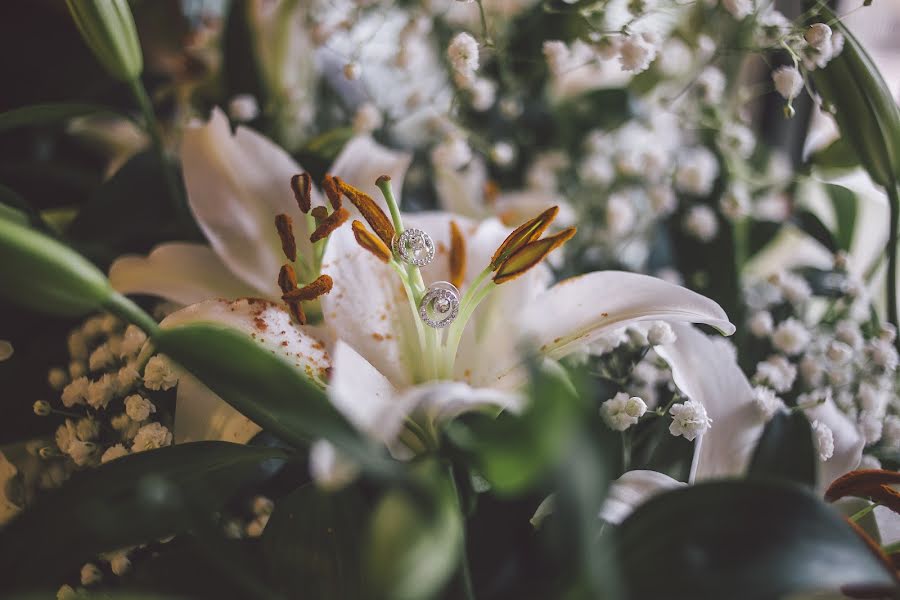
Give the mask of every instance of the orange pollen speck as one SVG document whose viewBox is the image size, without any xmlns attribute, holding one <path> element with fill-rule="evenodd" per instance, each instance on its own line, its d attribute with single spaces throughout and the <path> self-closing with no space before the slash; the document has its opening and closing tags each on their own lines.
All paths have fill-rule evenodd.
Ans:
<svg viewBox="0 0 900 600">
<path fill-rule="evenodd" d="M 278 214 L 275 219 L 275 225 L 280 239 L 283 252 L 286 258 L 293 262 L 297 260 L 297 249 L 292 227 L 292 220 L 290 216 L 285 214 Z"/>
<path fill-rule="evenodd" d="M 320 221 L 317 228 L 310 237 L 310 242 L 315 243 L 327 237 L 341 225 L 348 220 L 350 214 L 345 208 L 339 208 Z"/>
<path fill-rule="evenodd" d="M 292 176 L 290 184 L 292 191 L 299 208 L 304 214 L 308 213 L 311 207 L 311 176 L 307 173 L 303 173 Z"/>
</svg>

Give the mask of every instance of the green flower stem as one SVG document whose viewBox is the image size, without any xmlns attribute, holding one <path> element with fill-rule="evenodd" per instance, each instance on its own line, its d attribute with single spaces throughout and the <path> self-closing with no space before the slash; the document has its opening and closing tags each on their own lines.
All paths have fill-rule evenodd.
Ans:
<svg viewBox="0 0 900 600">
<path fill-rule="evenodd" d="M 467 542 L 466 525 L 466 516 L 463 511 L 463 501 L 461 495 L 453 470 L 452 465 L 448 466 L 448 474 L 456 500 L 457 507 L 460 512 L 461 517 L 462 537 L 462 544 L 460 562 L 460 573 L 461 585 L 465 600 L 475 600 L 475 596 L 472 582 L 471 573 L 466 546 Z"/>
<path fill-rule="evenodd" d="M 877 503 L 873 503 L 868 506 L 860 510 L 849 517 L 852 522 L 857 523 L 861 519 L 870 513 L 880 505 Z"/>
<path fill-rule="evenodd" d="M 190 222 L 186 213 L 181 188 L 168 162 L 159 124 L 153 109 L 152 103 L 140 78 L 135 78 L 128 82 L 132 93 L 139 106 L 145 122 L 145 128 L 150 137 L 162 171 L 165 184 L 168 190 L 176 221 L 179 225 L 186 228 Z"/>
<path fill-rule="evenodd" d="M 126 297 L 118 293 L 113 293 L 103 305 L 106 309 L 127 321 L 134 324 L 140 328 L 146 333 L 148 337 L 152 337 L 158 334 L 159 328 L 155 320 L 132 301 Z"/>
<path fill-rule="evenodd" d="M 897 255 L 898 231 L 898 207 L 900 207 L 900 196 L 896 185 L 887 185 L 887 191 L 889 199 L 890 212 L 889 235 L 886 248 L 888 265 L 887 274 L 887 289 L 886 293 L 888 322 L 896 328 L 898 324 L 897 291 L 897 270 L 898 266 Z M 900 350 L 900 335 L 895 340 L 895 344 Z"/>
<path fill-rule="evenodd" d="M 444 374 L 447 378 L 452 377 L 458 346 L 466 326 L 478 306 L 498 286 L 491 281 L 482 286 L 481 283 L 484 279 L 485 273 L 489 274 L 491 269 L 486 269 L 473 283 L 461 303 L 459 314 L 456 321 L 450 328 L 444 350 L 445 357 L 444 366 Z"/>
</svg>

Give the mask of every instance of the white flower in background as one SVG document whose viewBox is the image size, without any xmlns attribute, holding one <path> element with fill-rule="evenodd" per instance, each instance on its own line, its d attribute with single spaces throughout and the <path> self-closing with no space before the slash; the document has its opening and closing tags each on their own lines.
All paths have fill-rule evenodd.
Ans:
<svg viewBox="0 0 900 600">
<path fill-rule="evenodd" d="M 691 48 L 681 39 L 676 37 L 672 37 L 665 42 L 657 60 L 657 65 L 663 74 L 670 77 L 673 77 L 685 74 L 690 68 L 694 58 Z"/>
<path fill-rule="evenodd" d="M 479 51 L 477 41 L 469 34 L 465 32 L 461 32 L 454 36 L 448 46 L 447 52 L 447 56 L 453 69 L 458 73 L 467 74 L 471 74 L 478 70 L 479 66 Z"/>
<path fill-rule="evenodd" d="M 694 85 L 701 98 L 707 103 L 713 105 L 720 103 L 722 101 L 727 82 L 724 74 L 719 68 L 710 66 L 705 68 L 695 80 Z"/>
<path fill-rule="evenodd" d="M 681 404 L 676 404 L 671 407 L 669 411 L 673 418 L 669 428 L 670 433 L 675 436 L 682 436 L 692 442 L 696 437 L 701 436 L 711 427 L 712 421 L 708 416 L 704 407 L 700 402 L 693 400 L 689 400 Z"/>
<path fill-rule="evenodd" d="M 776 91 L 787 100 L 791 100 L 797 97 L 803 89 L 804 81 L 802 76 L 796 67 L 788 66 L 781 66 L 773 72 L 772 76 Z"/>
<path fill-rule="evenodd" d="M 647 190 L 647 196 L 654 212 L 658 217 L 667 216 L 674 212 L 678 205 L 678 199 L 671 187 L 665 184 L 659 184 L 653 186 Z"/>
<path fill-rule="evenodd" d="M 543 42 L 542 50 L 549 69 L 551 73 L 558 76 L 561 75 L 568 65 L 569 55 L 569 50 L 567 45 L 563 42 L 559 40 L 548 40 Z"/>
<path fill-rule="evenodd" d="M 257 118 L 260 113 L 259 105 L 255 97 L 250 94 L 239 94 L 231 99 L 228 104 L 228 113 L 231 119 L 237 122 L 248 122 Z"/>
<path fill-rule="evenodd" d="M 722 7 L 727 11 L 737 20 L 742 20 L 751 14 L 754 10 L 754 0 L 721 0 Z"/>
<path fill-rule="evenodd" d="M 491 148 L 490 157 L 493 162 L 499 166 L 510 166 L 515 159 L 517 154 L 516 147 L 511 143 L 504 141 L 497 141 Z"/>
<path fill-rule="evenodd" d="M 601 406 L 601 415 L 609 426 L 616 431 L 623 431 L 638 423 L 640 417 L 646 413 L 647 406 L 641 398 L 637 397 L 629 397 L 629 395 L 623 392 L 618 392 L 615 397 L 604 402 Z"/>
<path fill-rule="evenodd" d="M 748 190 L 745 185 L 739 182 L 733 182 L 727 189 L 720 199 L 719 206 L 721 211 L 728 219 L 737 220 L 746 216 L 750 213 L 751 202 Z"/>
<path fill-rule="evenodd" d="M 816 23 L 809 26 L 804 34 L 804 40 L 816 49 L 822 49 L 831 44 L 832 38 L 832 30 L 827 24 L 821 23 Z"/>
<path fill-rule="evenodd" d="M 686 213 L 683 220 L 683 224 L 685 231 L 697 239 L 703 242 L 708 242 L 712 240 L 717 236 L 719 228 L 718 218 L 715 213 L 710 207 L 701 204 L 693 206 Z"/>
<path fill-rule="evenodd" d="M 782 399 L 778 397 L 772 389 L 765 386 L 755 386 L 753 389 L 753 400 L 764 419 L 768 422 L 777 412 L 787 409 Z"/>
<path fill-rule="evenodd" d="M 103 578 L 102 572 L 94 563 L 87 563 L 81 568 L 80 575 L 80 581 L 82 585 L 87 586 L 93 585 L 99 583 Z"/>
<path fill-rule="evenodd" d="M 780 289 L 784 298 L 788 301 L 795 305 L 802 304 L 811 298 L 812 294 L 812 290 L 805 278 L 789 272 L 783 272 L 778 274 L 775 282 Z"/>
<path fill-rule="evenodd" d="M 896 415 L 890 415 L 885 418 L 882 437 L 884 443 L 889 449 L 896 450 L 900 449 L 900 418 Z"/>
<path fill-rule="evenodd" d="M 120 458 L 129 454 L 129 451 L 121 444 L 115 444 L 107 449 L 101 456 L 101 464 L 104 464 L 115 459 Z"/>
<path fill-rule="evenodd" d="M 446 138 L 431 150 L 431 161 L 434 165 L 451 170 L 457 170 L 463 167 L 472 160 L 473 154 L 468 142 L 460 136 L 456 135 L 451 135 Z"/>
<path fill-rule="evenodd" d="M 135 421 L 144 421 L 152 414 L 156 412 L 156 407 L 151 401 L 143 397 L 138 394 L 134 394 L 125 398 L 124 402 L 127 416 Z"/>
<path fill-rule="evenodd" d="M 679 159 L 675 175 L 676 187 L 681 191 L 704 197 L 710 193 L 714 183 L 719 174 L 719 164 L 715 155 L 709 150 L 703 147 L 694 147 L 685 151 Z"/>
<path fill-rule="evenodd" d="M 620 42 L 618 46 L 620 63 L 623 70 L 638 73 L 645 71 L 650 65 L 656 57 L 660 41 L 657 35 L 646 33 L 635 33 L 625 36 Z"/>
<path fill-rule="evenodd" d="M 859 426 L 867 445 L 871 445 L 876 443 L 881 439 L 883 431 L 883 416 L 869 413 L 863 410 L 859 415 Z"/>
<path fill-rule="evenodd" d="M 762 338 L 768 337 L 772 332 L 774 328 L 774 323 L 772 315 L 767 311 L 757 311 L 751 317 L 749 323 L 749 330 L 755 337 Z"/>
<path fill-rule="evenodd" d="M 842 342 L 833 339 L 828 345 L 826 349 L 826 356 L 829 362 L 837 366 L 841 366 L 849 362 L 853 355 L 853 349 L 848 345 Z"/>
<path fill-rule="evenodd" d="M 811 425 L 815 447 L 820 461 L 826 461 L 834 455 L 835 446 L 833 432 L 828 425 L 818 420 L 813 420 Z"/>
<path fill-rule="evenodd" d="M 864 339 L 859 326 L 856 322 L 849 320 L 840 320 L 835 326 L 835 335 L 836 339 L 845 343 L 855 351 L 861 349 L 864 342 Z"/>
<path fill-rule="evenodd" d="M 399 216 L 403 225 L 427 231 L 441 251 L 421 273 L 421 279 L 403 279 L 408 270 L 391 267 L 392 255 L 380 253 L 374 237 L 362 224 L 337 228 L 327 239 L 320 268 L 333 282 L 330 293 L 319 297 L 323 325 L 298 325 L 284 308 L 263 300 L 208 300 L 169 315 L 163 328 L 190 322 L 212 322 L 252 335 L 264 326 L 268 334 L 254 338 L 264 347 L 287 359 L 319 386 L 327 379 L 330 400 L 362 431 L 395 449 L 409 416 L 424 420 L 430 432 L 437 422 L 476 407 L 517 407 L 527 375 L 518 343 L 526 340 L 547 359 L 558 360 L 578 351 L 610 331 L 644 320 L 704 322 L 730 334 L 734 329 L 718 305 L 694 292 L 647 276 L 616 272 L 594 272 L 550 286 L 547 268 L 539 264 L 511 281 L 500 277 L 509 257 L 503 253 L 500 266 L 492 266 L 511 230 L 492 218 L 479 224 L 444 212 Z M 231 267 L 254 265 L 227 273 L 232 285 L 247 285 L 245 275 L 252 274 L 260 289 L 267 290 L 264 277 L 276 281 L 285 258 L 280 243 L 268 244 L 276 214 L 296 212 L 280 202 L 294 204 L 288 185 L 295 170 L 273 175 L 274 167 L 286 162 L 282 151 L 256 134 L 239 129 L 236 136 L 218 134 L 216 116 L 197 135 L 214 137 L 216 144 L 197 143 L 188 133 L 183 152 L 189 198 L 206 235 Z M 175 425 L 178 441 L 214 439 L 247 442 L 259 429 L 186 374 L 179 381 Z M 442 332 L 424 325 L 405 288 L 435 281 L 455 281 L 461 294 L 459 317 Z M 189 277 L 143 278 L 131 291 L 183 298 L 198 283 Z M 165 443 L 171 434 L 157 423 L 139 429 L 131 449 L 137 451 Z M 575 232 L 569 229 L 543 239 L 547 251 L 561 244 Z M 238 153 L 244 144 L 253 148 L 237 165 L 221 158 Z M 548 224 L 557 211 L 551 209 L 534 222 Z M 460 272 L 460 262 L 449 258 L 464 253 L 468 268 Z M 328 465 L 313 465 L 316 473 L 331 472 Z M 298 235 L 297 252 L 310 252 Z M 352 185 L 358 176 L 351 174 L 346 179 Z"/>
<path fill-rule="evenodd" d="M 756 372 L 753 378 L 755 383 L 767 385 L 779 393 L 783 393 L 787 392 L 792 388 L 797 375 L 797 369 L 787 358 L 781 355 L 774 355 L 763 361 L 757 364 Z"/>
<path fill-rule="evenodd" d="M 493 80 L 485 78 L 477 78 L 469 88 L 471 95 L 471 104 L 474 109 L 481 112 L 489 110 L 494 104 L 496 100 L 496 85 Z"/>
<path fill-rule="evenodd" d="M 78 404 L 84 404 L 87 400 L 89 387 L 91 382 L 84 375 L 74 380 L 63 388 L 61 396 L 62 403 L 66 408 L 70 408 Z"/>
<path fill-rule="evenodd" d="M 652 346 L 669 345 L 675 342 L 677 338 L 677 336 L 669 323 L 661 321 L 662 322 L 653 323 L 648 330 L 647 337 L 648 344 Z"/>
<path fill-rule="evenodd" d="M 772 343 L 774 347 L 788 355 L 796 355 L 802 352 L 809 344 L 811 340 L 811 334 L 806 326 L 797 319 L 792 317 L 787 319 L 779 324 L 776 328 L 771 337 Z"/>
<path fill-rule="evenodd" d="M 368 134 L 382 127 L 383 123 L 383 116 L 376 106 L 372 102 L 367 102 L 358 107 L 353 119 L 353 129 L 356 134 Z"/>
<path fill-rule="evenodd" d="M 631 232 L 636 220 L 636 215 L 634 207 L 629 197 L 623 193 L 614 193 L 607 198 L 607 203 L 605 211 L 606 223 L 607 228 L 611 235 L 615 237 L 622 237 Z"/>
<path fill-rule="evenodd" d="M 893 342 L 885 339 L 878 338 L 869 341 L 866 347 L 866 353 L 875 365 L 887 371 L 896 371 L 898 364 L 898 354 L 896 349 L 893 345 Z"/>
</svg>

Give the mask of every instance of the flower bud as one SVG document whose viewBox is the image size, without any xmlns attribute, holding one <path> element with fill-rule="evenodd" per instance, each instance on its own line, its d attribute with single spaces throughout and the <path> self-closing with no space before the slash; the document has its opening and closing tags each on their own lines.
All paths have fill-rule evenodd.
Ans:
<svg viewBox="0 0 900 600">
<path fill-rule="evenodd" d="M 42 400 L 38 400 L 33 404 L 33 408 L 34 412 L 37 416 L 47 416 L 51 413 L 51 408 L 50 404 L 46 401 Z"/>
<path fill-rule="evenodd" d="M 134 21 L 127 0 L 66 0 L 67 6 L 84 40 L 109 74 L 120 81 L 133 81 L 139 78 L 143 68 L 143 59 Z"/>
</svg>

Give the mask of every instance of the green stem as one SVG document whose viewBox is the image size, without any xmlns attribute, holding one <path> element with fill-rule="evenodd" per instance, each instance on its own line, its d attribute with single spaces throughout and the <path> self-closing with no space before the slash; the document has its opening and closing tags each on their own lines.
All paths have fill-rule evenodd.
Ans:
<svg viewBox="0 0 900 600">
<path fill-rule="evenodd" d="M 158 159 L 177 223 L 185 228 L 188 224 L 188 220 L 185 210 L 180 186 L 168 162 L 159 124 L 153 109 L 152 103 L 140 78 L 136 78 L 128 83 L 134 97 L 138 104 L 145 121 L 145 129 L 150 136 L 153 147 Z"/>
<path fill-rule="evenodd" d="M 104 304 L 104 308 L 129 322 L 134 324 L 140 328 L 146 333 L 149 338 L 159 333 L 159 329 L 158 325 L 154 319 L 128 298 L 118 293 L 114 293 Z"/>
<path fill-rule="evenodd" d="M 874 509 L 880 505 L 876 503 L 873 503 L 868 506 L 860 510 L 851 516 L 850 520 L 856 523 L 861 519 L 874 510 Z"/>
<path fill-rule="evenodd" d="M 463 503 L 453 470 L 452 465 L 448 467 L 448 473 L 455 497 L 458 509 L 460 512 L 462 523 L 462 543 L 460 573 L 461 585 L 465 600 L 475 600 L 475 596 L 472 581 L 470 567 L 467 552 L 466 516 L 463 511 Z"/>
<path fill-rule="evenodd" d="M 900 196 L 896 185 L 892 184 L 887 186 L 890 210 L 889 236 L 886 248 L 888 265 L 887 278 L 887 289 L 886 293 L 888 322 L 896 328 L 898 324 L 897 289 L 897 266 L 898 218 L 898 208 L 900 208 Z M 900 335 L 895 340 L 895 344 L 900 350 Z"/>
<path fill-rule="evenodd" d="M 889 556 L 896 553 L 900 552 L 900 541 L 898 541 L 882 547 L 882 551 Z"/>
</svg>

